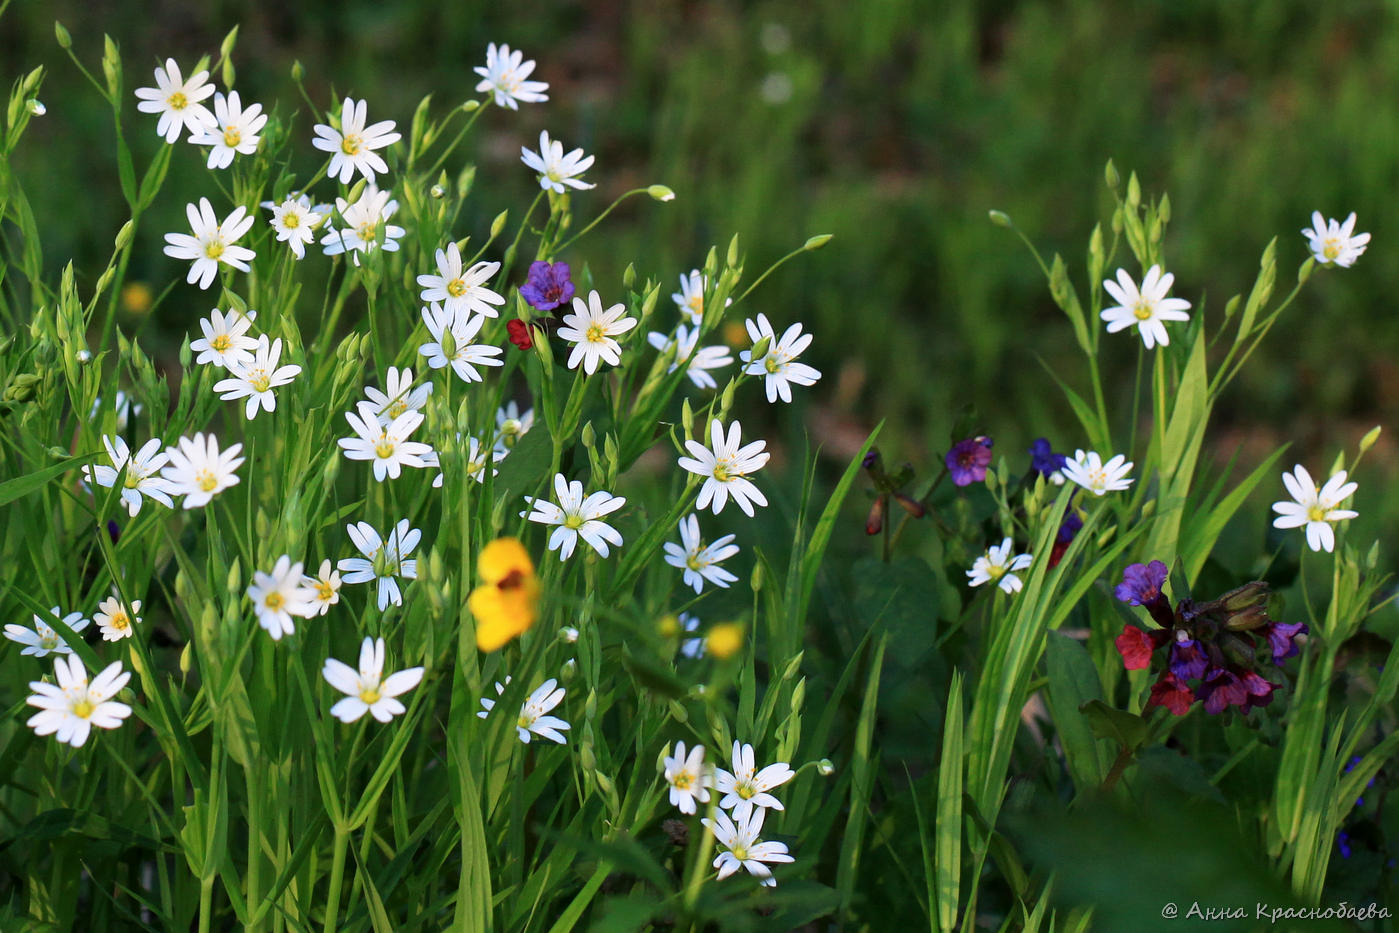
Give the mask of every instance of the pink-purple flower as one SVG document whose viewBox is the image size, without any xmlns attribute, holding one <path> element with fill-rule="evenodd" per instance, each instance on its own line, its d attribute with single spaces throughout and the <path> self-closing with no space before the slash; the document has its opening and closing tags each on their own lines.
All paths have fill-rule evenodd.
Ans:
<svg viewBox="0 0 1399 933">
<path fill-rule="evenodd" d="M 568 302 L 574 297 L 575 289 L 570 277 L 570 266 L 565 262 L 550 263 L 543 261 L 535 261 L 530 266 L 526 283 L 520 287 L 520 294 L 531 306 L 540 311 L 550 311 Z"/>
<path fill-rule="evenodd" d="M 991 458 L 992 439 L 987 436 L 977 436 L 959 441 L 945 456 L 945 462 L 955 484 L 960 487 L 984 481 Z"/>
</svg>

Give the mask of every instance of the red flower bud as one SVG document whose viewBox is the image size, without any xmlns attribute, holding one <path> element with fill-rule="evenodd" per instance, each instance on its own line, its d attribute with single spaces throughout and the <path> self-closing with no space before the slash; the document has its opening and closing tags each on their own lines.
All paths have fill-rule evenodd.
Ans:
<svg viewBox="0 0 1399 933">
<path fill-rule="evenodd" d="M 522 351 L 527 351 L 533 348 L 533 335 L 530 326 L 524 321 L 517 319 L 507 321 L 507 329 L 510 342 Z"/>
</svg>

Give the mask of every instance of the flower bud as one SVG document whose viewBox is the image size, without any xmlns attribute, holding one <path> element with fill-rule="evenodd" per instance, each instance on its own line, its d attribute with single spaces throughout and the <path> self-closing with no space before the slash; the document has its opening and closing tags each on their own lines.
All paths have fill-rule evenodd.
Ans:
<svg viewBox="0 0 1399 933">
<path fill-rule="evenodd" d="M 1106 184 L 1110 189 L 1115 190 L 1120 183 L 1120 177 L 1112 159 L 1109 159 L 1106 165 L 1104 175 Z"/>
<path fill-rule="evenodd" d="M 623 287 L 629 290 L 633 288 L 635 282 L 636 274 L 634 263 L 628 263 L 623 275 Z"/>
<path fill-rule="evenodd" d="M 764 575 L 762 562 L 758 560 L 755 564 L 750 577 L 750 588 L 755 594 L 761 592 L 764 584 Z"/>
<path fill-rule="evenodd" d="M 1309 257 L 1300 267 L 1298 273 L 1298 283 L 1303 284 L 1309 279 L 1315 267 L 1315 258 Z"/>
<path fill-rule="evenodd" d="M 667 186 L 660 184 L 652 184 L 647 189 L 647 194 L 655 200 L 663 202 L 668 202 L 675 199 L 675 193 Z"/>
<path fill-rule="evenodd" d="M 235 557 L 229 569 L 226 581 L 226 587 L 229 592 L 237 592 L 241 587 L 241 564 L 240 559 Z"/>
<path fill-rule="evenodd" d="M 47 111 L 46 106 L 36 98 L 32 98 L 26 102 L 26 107 L 30 113 L 35 116 L 43 116 Z"/>
<path fill-rule="evenodd" d="M 681 422 L 687 439 L 694 439 L 694 414 L 689 401 L 688 397 L 682 400 L 682 405 Z"/>
<path fill-rule="evenodd" d="M 457 197 L 460 199 L 464 199 L 473 187 L 476 169 L 474 165 L 465 168 L 459 175 L 456 183 Z"/>
<path fill-rule="evenodd" d="M 345 199 L 348 205 L 354 205 L 362 196 L 367 186 L 367 180 L 361 177 L 351 188 L 345 196 Z"/>
<path fill-rule="evenodd" d="M 434 184 L 431 188 L 429 192 L 430 197 L 434 199 L 440 199 L 444 197 L 446 193 L 446 188 L 440 184 Z"/>
<path fill-rule="evenodd" d="M 474 99 L 470 99 L 462 103 L 460 109 L 465 113 L 470 113 L 478 109 L 481 105 L 479 101 Z"/>
<path fill-rule="evenodd" d="M 1375 425 L 1361 440 L 1359 446 L 1359 451 L 1362 455 L 1369 450 L 1377 441 L 1383 428 L 1379 425 Z"/>
<path fill-rule="evenodd" d="M 75 354 L 77 361 L 81 364 L 86 364 L 90 362 L 92 358 L 92 355 L 90 351 L 86 349 L 81 349 Z"/>
<path fill-rule="evenodd" d="M 1013 227 L 1013 223 L 1007 214 L 999 210 L 991 210 L 988 214 L 990 221 L 995 225 L 1007 228 Z"/>
<path fill-rule="evenodd" d="M 181 652 L 178 663 L 180 671 L 183 677 L 188 675 L 192 666 L 192 650 L 193 642 L 187 642 Z"/>
<path fill-rule="evenodd" d="M 885 512 L 887 507 L 887 496 L 881 495 L 876 497 L 868 514 L 865 526 L 865 533 L 870 536 L 878 535 L 883 529 Z"/>
<path fill-rule="evenodd" d="M 579 630 L 571 626 L 565 626 L 559 630 L 558 635 L 561 642 L 568 644 L 573 644 L 577 642 L 579 635 Z"/>
<path fill-rule="evenodd" d="M 493 219 L 490 231 L 490 237 L 493 238 L 499 235 L 504 228 L 508 218 L 509 210 L 503 210 Z"/>
<path fill-rule="evenodd" d="M 71 35 L 61 22 L 55 20 L 54 25 L 55 38 L 59 46 L 65 50 L 69 50 L 72 44 Z"/>
<path fill-rule="evenodd" d="M 227 58 L 231 53 L 236 43 L 237 36 L 239 31 L 239 26 L 235 25 L 225 36 L 220 46 L 220 53 L 221 57 Z"/>
<path fill-rule="evenodd" d="M 823 248 L 833 238 L 833 234 L 821 234 L 809 237 L 803 246 L 803 251 L 814 251 Z"/>
<path fill-rule="evenodd" d="M 1129 176 L 1127 188 L 1126 201 L 1129 208 L 1134 210 L 1140 205 L 1141 195 L 1140 183 L 1134 171 Z"/>
<path fill-rule="evenodd" d="M 134 221 L 129 219 L 123 225 L 120 229 L 114 241 L 115 249 L 119 251 L 126 248 L 130 243 L 134 235 Z"/>
<path fill-rule="evenodd" d="M 591 742 L 585 742 L 581 745 L 579 755 L 580 765 L 585 772 L 592 772 L 596 770 L 596 759 Z"/>
<path fill-rule="evenodd" d="M 297 83 L 301 83 L 304 77 L 304 68 L 298 59 L 293 62 L 291 70 L 291 76 L 293 81 Z"/>
<path fill-rule="evenodd" d="M 564 662 L 560 670 L 560 680 L 565 684 L 571 683 L 576 678 L 577 672 L 577 663 L 575 659 L 571 658 Z"/>
<path fill-rule="evenodd" d="M 823 758 L 817 764 L 817 770 L 820 775 L 824 777 L 828 777 L 834 774 L 835 770 L 835 765 L 829 758 Z"/>
<path fill-rule="evenodd" d="M 49 446 L 46 451 L 48 456 L 56 460 L 63 460 L 67 459 L 71 456 L 71 452 L 59 446 Z"/>
<path fill-rule="evenodd" d="M 596 434 L 591 421 L 588 421 L 583 427 L 580 433 L 580 438 L 581 442 L 586 449 L 591 449 L 595 446 L 596 438 Z"/>
<path fill-rule="evenodd" d="M 739 265 L 739 234 L 735 233 L 731 239 L 726 255 L 726 266 L 732 268 Z"/>
</svg>

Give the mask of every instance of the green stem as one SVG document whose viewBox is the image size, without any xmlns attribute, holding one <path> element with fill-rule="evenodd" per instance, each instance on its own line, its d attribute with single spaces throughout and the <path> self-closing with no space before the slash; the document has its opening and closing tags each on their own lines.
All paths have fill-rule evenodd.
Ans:
<svg viewBox="0 0 1399 933">
<path fill-rule="evenodd" d="M 621 203 L 628 198 L 638 194 L 647 193 L 648 188 L 637 188 L 625 192 L 615 200 L 592 221 L 575 235 L 553 248 L 553 256 L 561 253 L 569 246 L 586 234 L 606 217 Z"/>
<path fill-rule="evenodd" d="M 212 899 L 214 876 L 210 876 L 201 880 L 200 885 L 200 899 L 198 929 L 198 933 L 210 933 L 212 914 Z"/>
<path fill-rule="evenodd" d="M 788 261 L 807 250 L 805 244 L 782 257 L 766 269 L 743 293 L 733 300 L 735 305 L 740 303 L 770 275 Z"/>
<path fill-rule="evenodd" d="M 460 130 L 449 146 L 444 150 L 425 175 L 432 176 L 438 171 L 445 160 L 457 146 L 472 127 L 474 123 L 492 102 L 493 98 L 488 96 L 481 104 Z M 408 168 L 411 172 L 411 164 Z"/>
<path fill-rule="evenodd" d="M 329 891 L 326 904 L 324 928 L 325 933 L 337 933 L 337 917 L 343 884 L 346 856 L 348 848 L 349 832 L 344 826 L 337 825 L 334 839 Z"/>
<path fill-rule="evenodd" d="M 261 846 L 260 842 L 263 793 L 257 762 L 245 771 L 248 796 L 248 859 L 246 885 L 246 899 L 251 911 L 261 902 Z M 251 917 L 245 929 L 250 931 L 256 929 L 256 921 Z"/>
</svg>

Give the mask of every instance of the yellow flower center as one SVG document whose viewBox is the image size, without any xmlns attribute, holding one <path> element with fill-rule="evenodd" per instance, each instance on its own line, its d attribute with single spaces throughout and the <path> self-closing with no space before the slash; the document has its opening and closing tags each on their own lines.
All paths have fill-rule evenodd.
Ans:
<svg viewBox="0 0 1399 933">
<path fill-rule="evenodd" d="M 227 350 L 231 347 L 232 343 L 231 337 L 226 334 L 219 334 L 212 339 L 209 344 L 212 349 L 221 353 Z"/>
<path fill-rule="evenodd" d="M 59 640 L 56 633 L 51 633 L 41 636 L 39 643 L 39 647 L 47 651 L 52 651 L 57 648 Z"/>
<path fill-rule="evenodd" d="M 282 223 L 285 229 L 294 229 L 299 227 L 301 222 L 300 214 L 292 211 L 288 211 L 282 215 Z"/>
<path fill-rule="evenodd" d="M 574 513 L 567 514 L 563 523 L 564 527 L 576 530 L 582 527 L 584 520 L 581 515 Z"/>
<path fill-rule="evenodd" d="M 1307 517 L 1310 522 L 1319 522 L 1326 521 L 1328 516 L 1329 510 L 1324 508 L 1319 504 L 1314 504 L 1308 508 Z"/>
<path fill-rule="evenodd" d="M 236 127 L 229 127 L 224 130 L 223 136 L 225 145 L 229 148 L 235 148 L 242 142 L 242 134 L 240 129 Z"/>
<path fill-rule="evenodd" d="M 1133 312 L 1135 317 L 1139 320 L 1148 320 L 1152 315 L 1152 307 L 1151 303 L 1144 301 L 1140 301 L 1134 307 Z"/>
<path fill-rule="evenodd" d="M 396 446 L 393 441 L 385 436 L 380 439 L 376 444 L 374 449 L 377 456 L 381 458 L 388 458 L 393 455 Z"/>
<path fill-rule="evenodd" d="M 225 244 L 219 239 L 215 239 L 205 245 L 204 251 L 207 258 L 217 260 L 221 257 L 225 250 Z"/>
<path fill-rule="evenodd" d="M 142 478 L 139 473 L 128 467 L 128 471 L 124 483 L 125 488 L 130 489 L 134 489 L 138 487 Z"/>
<path fill-rule="evenodd" d="M 748 850 L 745 846 L 739 845 L 730 846 L 730 851 L 735 858 L 741 862 L 747 861 L 749 858 Z"/>
<path fill-rule="evenodd" d="M 121 631 L 125 631 L 129 626 L 129 618 L 123 610 L 119 609 L 111 615 L 108 623 L 111 628 Z"/>
<path fill-rule="evenodd" d="M 270 377 L 265 370 L 257 370 L 255 375 L 252 375 L 249 379 L 249 383 L 254 390 L 260 393 L 269 391 L 271 386 L 270 381 Z"/>
<path fill-rule="evenodd" d="M 353 156 L 358 154 L 364 144 L 361 137 L 355 134 L 351 134 L 344 137 L 341 144 L 342 152 L 347 155 Z"/>
<path fill-rule="evenodd" d="M 280 592 L 274 591 L 267 594 L 264 598 L 264 604 L 267 609 L 274 611 L 280 610 L 285 605 L 285 598 Z"/>
<path fill-rule="evenodd" d="M 601 325 L 595 323 L 590 325 L 585 333 L 585 339 L 591 343 L 600 343 L 607 338 Z"/>
<path fill-rule="evenodd" d="M 674 787 L 681 790 L 689 790 L 693 782 L 692 776 L 687 772 L 682 771 L 674 777 L 672 782 Z"/>
<path fill-rule="evenodd" d="M 1327 239 L 1324 245 L 1323 254 L 1327 260 L 1335 260 L 1339 255 L 1341 251 L 1340 243 L 1334 239 Z"/>
<path fill-rule="evenodd" d="M 748 782 L 742 782 L 736 785 L 736 792 L 742 799 L 747 800 L 755 796 L 758 792 L 755 786 Z"/>
<path fill-rule="evenodd" d="M 733 465 L 730 460 L 720 460 L 715 463 L 713 470 L 713 477 L 721 482 L 728 482 L 737 475 L 731 472 Z"/>
<path fill-rule="evenodd" d="M 373 687 L 366 687 L 359 692 L 359 699 L 367 705 L 371 706 L 380 701 L 382 694 L 377 684 Z"/>
<path fill-rule="evenodd" d="M 703 307 L 703 296 L 700 294 L 695 294 L 690 297 L 687 302 L 688 307 L 692 311 L 694 315 L 698 316 L 702 315 Z"/>
<path fill-rule="evenodd" d="M 528 729 L 534 722 L 534 718 L 530 715 L 528 713 L 522 712 L 517 719 L 517 723 L 516 724 L 518 728 Z"/>
<path fill-rule="evenodd" d="M 446 286 L 446 290 L 449 295 L 453 297 L 460 297 L 467 291 L 467 287 L 463 280 L 459 278 L 450 281 Z"/>
<path fill-rule="evenodd" d="M 707 562 L 701 562 L 698 557 L 698 553 L 691 553 L 686 560 L 687 567 L 691 570 L 698 571 L 707 566 Z"/>
<path fill-rule="evenodd" d="M 988 575 L 992 581 L 999 580 L 1006 572 L 1007 568 L 1002 565 L 992 564 L 988 564 L 987 571 Z"/>
<path fill-rule="evenodd" d="M 776 356 L 770 355 L 765 360 L 765 368 L 768 373 L 779 373 L 785 366 Z"/>
<path fill-rule="evenodd" d="M 330 582 L 322 580 L 316 583 L 317 598 L 322 601 L 329 601 L 334 597 L 335 592 Z"/>
<path fill-rule="evenodd" d="M 83 719 L 87 719 L 92 715 L 95 710 L 95 705 L 85 698 L 70 707 L 73 715 Z"/>
<path fill-rule="evenodd" d="M 188 99 L 182 91 L 177 91 L 170 95 L 167 101 L 171 109 L 177 111 L 185 109 L 188 105 Z"/>
<path fill-rule="evenodd" d="M 215 475 L 211 470 L 205 469 L 196 473 L 196 483 L 201 490 L 205 492 L 211 492 L 215 490 L 218 485 L 218 481 Z"/>
<path fill-rule="evenodd" d="M 373 243 L 377 238 L 377 224 L 367 222 L 360 224 L 357 228 L 357 233 L 361 240 L 368 243 Z"/>
</svg>

